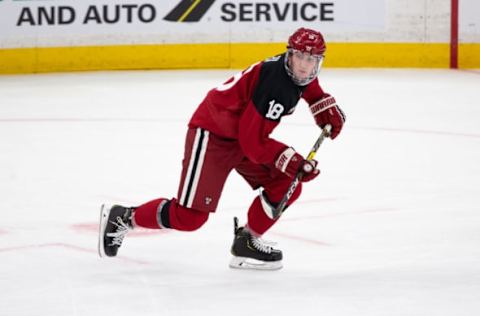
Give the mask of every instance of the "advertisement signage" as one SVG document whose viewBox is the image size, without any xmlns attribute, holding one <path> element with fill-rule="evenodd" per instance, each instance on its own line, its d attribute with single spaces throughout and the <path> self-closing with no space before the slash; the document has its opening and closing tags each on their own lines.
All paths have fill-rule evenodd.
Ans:
<svg viewBox="0 0 480 316">
<path fill-rule="evenodd" d="M 64 0 L 43 1 L 39 0 L 24 1 L 12 0 L 1 0 L 0 5 L 0 48 L 55 46 L 72 46 L 122 44 L 167 44 L 190 43 L 265 42 L 281 42 L 295 29 L 302 26 L 320 29 L 324 33 L 351 35 L 352 39 L 360 32 L 383 32 L 385 27 L 385 0 L 352 1 L 346 0 L 312 1 L 286 1 L 258 0 L 236 1 L 214 0 L 164 0 L 160 1 L 142 0 L 105 0 L 101 1 L 89 0 L 82 1 Z"/>
</svg>

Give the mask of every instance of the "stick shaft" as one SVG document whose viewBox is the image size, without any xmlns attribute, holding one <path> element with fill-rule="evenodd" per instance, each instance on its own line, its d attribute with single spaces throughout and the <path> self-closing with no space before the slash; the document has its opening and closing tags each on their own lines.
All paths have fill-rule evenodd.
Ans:
<svg viewBox="0 0 480 316">
<path fill-rule="evenodd" d="M 280 202 L 277 207 L 274 211 L 274 217 L 277 218 L 281 216 L 286 207 L 288 202 L 299 184 L 302 173 L 301 171 L 298 171 L 289 187 L 287 191 Z M 331 129 L 331 125 L 326 125 L 322 130 L 321 134 L 317 139 L 311 150 L 307 156 L 306 160 L 309 161 L 313 160 L 320 146 L 324 140 L 330 133 Z"/>
</svg>

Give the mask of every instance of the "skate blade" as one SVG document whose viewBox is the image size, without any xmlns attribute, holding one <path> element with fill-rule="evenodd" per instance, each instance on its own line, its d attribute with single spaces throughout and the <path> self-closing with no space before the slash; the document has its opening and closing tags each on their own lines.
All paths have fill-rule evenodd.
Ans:
<svg viewBox="0 0 480 316">
<path fill-rule="evenodd" d="M 239 257 L 233 257 L 230 262 L 229 267 L 234 269 L 255 270 L 278 270 L 283 268 L 282 261 L 276 261 L 272 262 L 256 260 L 251 258 Z"/>
<path fill-rule="evenodd" d="M 109 214 L 111 209 L 111 206 L 104 204 L 101 206 L 100 215 L 99 231 L 98 246 L 98 252 L 100 257 L 107 257 L 104 247 L 104 241 L 105 231 L 108 221 Z"/>
</svg>

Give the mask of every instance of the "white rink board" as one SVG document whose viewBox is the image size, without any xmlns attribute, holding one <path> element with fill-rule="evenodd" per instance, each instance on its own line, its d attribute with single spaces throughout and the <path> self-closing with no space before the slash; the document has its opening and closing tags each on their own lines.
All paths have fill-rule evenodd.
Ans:
<svg viewBox="0 0 480 316">
<path fill-rule="evenodd" d="M 459 37 L 460 42 L 475 43 L 480 43 L 480 1 L 476 0 L 459 0 Z"/>
<path fill-rule="evenodd" d="M 417 1 L 413 0 L 375 0 L 353 1 L 347 0 L 313 1 L 309 0 L 295 1 L 279 0 L 237 1 L 216 0 L 197 22 L 172 22 L 164 19 L 181 0 L 150 1 L 146 0 L 119 0 L 87 1 L 57 0 L 50 1 L 34 0 L 30 1 L 0 0 L 0 48 L 42 47 L 134 44 L 214 43 L 263 42 L 283 42 L 293 29 L 303 26 L 320 29 L 330 42 L 380 42 L 449 43 L 450 25 L 450 0 Z M 480 43 L 480 2 L 475 0 L 461 0 L 460 5 L 460 41 Z"/>
<path fill-rule="evenodd" d="M 280 42 L 297 27 L 304 26 L 318 28 L 326 32 L 383 31 L 385 22 L 385 0 L 371 0 L 351 3 L 347 0 L 319 1 L 277 1 L 245 2 L 215 1 L 198 22 L 172 22 L 164 19 L 180 0 L 154 1 L 143 0 L 121 1 L 106 0 L 101 2 L 91 0 L 78 2 L 66 0 L 25 2 L 21 1 L 4 0 L 0 5 L 0 41 L 3 47 L 57 46 L 111 44 L 146 44 L 238 42 Z M 49 22 L 44 12 L 48 12 Z"/>
</svg>

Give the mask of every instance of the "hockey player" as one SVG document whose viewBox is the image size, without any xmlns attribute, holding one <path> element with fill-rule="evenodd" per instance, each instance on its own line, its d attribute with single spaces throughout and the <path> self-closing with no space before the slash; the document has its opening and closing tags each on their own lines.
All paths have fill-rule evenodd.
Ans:
<svg viewBox="0 0 480 316">
<path fill-rule="evenodd" d="M 323 128 L 327 123 L 332 126 L 330 137 L 334 139 L 342 129 L 345 117 L 334 98 L 322 90 L 317 77 L 321 68 L 326 48 L 323 36 L 315 30 L 300 28 L 288 38 L 287 52 L 252 65 L 229 79 L 221 85 L 209 91 L 194 113 L 190 120 L 186 137 L 183 165 L 177 197 L 169 199 L 161 198 L 153 200 L 137 207 L 110 206 L 102 205 L 101 212 L 99 246 L 99 256 L 115 257 L 127 232 L 137 226 L 155 229 L 173 229 L 183 231 L 194 231 L 204 224 L 211 213 L 216 211 L 225 181 L 232 170 L 236 170 L 253 189 L 262 188 L 262 193 L 254 199 L 248 210 L 246 226 L 239 227 L 235 218 L 234 239 L 231 251 L 233 256 L 230 266 L 236 268 L 281 269 L 282 252 L 259 238 L 277 222 L 272 210 L 282 198 L 297 172 L 301 172 L 301 182 L 312 181 L 319 173 L 316 161 L 307 161 L 291 147 L 269 137 L 284 115 L 291 115 L 301 97 L 307 102 L 317 125 Z M 301 192 L 301 185 L 298 185 L 287 205 L 297 200 Z"/>
</svg>

